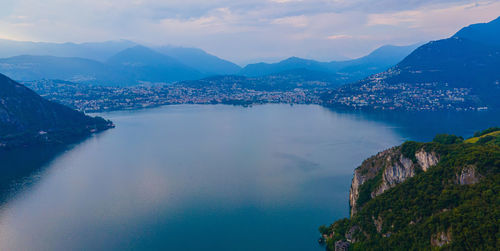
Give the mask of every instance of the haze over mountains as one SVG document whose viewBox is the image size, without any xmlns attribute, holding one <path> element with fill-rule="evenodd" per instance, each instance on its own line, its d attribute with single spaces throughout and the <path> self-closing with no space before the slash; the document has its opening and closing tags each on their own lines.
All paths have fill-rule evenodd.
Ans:
<svg viewBox="0 0 500 251">
<path fill-rule="evenodd" d="M 378 48 L 368 55 L 357 59 L 342 61 L 321 62 L 294 57 L 289 58 L 280 62 L 272 64 L 262 63 L 248 65 L 241 70 L 240 74 L 246 76 L 254 77 L 267 75 L 298 69 L 304 69 L 323 72 L 356 76 L 358 75 L 365 76 L 383 71 L 399 62 L 408 55 L 421 44 L 413 44 L 415 45 L 403 46 L 398 46 L 388 45 Z"/>
<path fill-rule="evenodd" d="M 431 42 L 417 49 L 395 67 L 393 73 L 387 75 L 387 82 L 408 82 L 410 83 L 433 82 L 453 88 L 472 88 L 472 94 L 478 95 L 486 104 L 494 103 L 500 105 L 500 17 L 488 23 L 471 25 L 462 29 L 450 38 Z"/>
<path fill-rule="evenodd" d="M 431 105 L 438 100 L 454 99 L 449 102 L 467 102 L 488 107 L 500 106 L 500 17 L 488 23 L 471 25 L 462 29 L 450 38 L 430 42 L 418 48 L 394 67 L 384 72 L 372 76 L 356 83 L 343 87 L 328 97 L 326 102 L 335 103 L 342 98 L 358 96 L 357 102 L 369 107 L 393 102 L 397 106 L 397 102 L 402 106 L 404 102 L 415 104 L 417 99 Z M 463 98 L 458 99 L 449 97 L 450 91 L 465 94 Z M 435 101 L 430 98 L 430 94 L 437 94 L 443 92 L 437 96 Z M 416 93 L 410 93 L 408 88 L 414 88 Z M 395 101 L 397 99 L 406 99 L 402 102 Z M 383 103 L 383 99 L 390 100 Z M 365 98 L 371 95 L 372 98 Z"/>
<path fill-rule="evenodd" d="M 293 57 L 275 64 L 252 64 L 243 68 L 233 63 L 210 54 L 200 49 L 168 46 L 148 48 L 126 40 L 114 41 L 99 43 L 84 43 L 80 44 L 68 43 L 63 44 L 47 43 L 21 42 L 5 40 L 0 40 L 0 71 L 18 81 L 30 81 L 42 79 L 58 79 L 77 82 L 107 85 L 133 85 L 145 82 L 172 82 L 188 80 L 195 80 L 218 75 L 240 75 L 250 77 L 291 74 L 293 76 L 306 74 L 308 78 L 312 78 L 330 76 L 331 81 L 341 84 L 360 79 L 393 66 L 418 46 L 383 46 L 367 56 L 354 60 L 326 62 L 321 62 Z"/>
</svg>

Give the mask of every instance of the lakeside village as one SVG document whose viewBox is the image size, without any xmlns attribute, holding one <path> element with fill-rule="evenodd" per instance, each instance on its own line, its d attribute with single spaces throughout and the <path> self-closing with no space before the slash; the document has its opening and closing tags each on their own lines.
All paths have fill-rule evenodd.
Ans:
<svg viewBox="0 0 500 251">
<path fill-rule="evenodd" d="M 471 90 L 466 88 L 436 88 L 436 84 L 423 84 L 417 85 L 403 84 L 389 85 L 382 82 L 370 82 L 360 85 L 348 85 L 337 89 L 319 88 L 296 88 L 285 90 L 257 90 L 237 85 L 212 85 L 197 87 L 181 84 L 146 84 L 129 87 L 103 86 L 82 84 L 63 81 L 42 80 L 23 83 L 28 87 L 47 99 L 69 106 L 86 113 L 145 108 L 173 104 L 227 104 L 247 106 L 271 103 L 296 104 L 314 104 L 352 109 L 375 110 L 430 111 L 446 110 L 455 111 L 479 111 L 488 109 L 470 95 Z"/>
</svg>

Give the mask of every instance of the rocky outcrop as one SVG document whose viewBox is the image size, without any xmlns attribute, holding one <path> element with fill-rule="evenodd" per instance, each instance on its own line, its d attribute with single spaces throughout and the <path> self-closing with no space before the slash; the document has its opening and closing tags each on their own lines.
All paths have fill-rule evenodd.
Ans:
<svg viewBox="0 0 500 251">
<path fill-rule="evenodd" d="M 444 245 L 451 243 L 452 239 L 452 235 L 450 230 L 446 231 L 448 232 L 440 232 L 431 236 L 431 246 L 437 247 L 441 247 Z"/>
<path fill-rule="evenodd" d="M 397 148 L 392 148 L 381 152 L 376 155 L 369 158 L 363 162 L 361 166 L 355 169 L 353 179 L 351 185 L 349 198 L 351 211 L 351 216 L 357 212 L 357 202 L 359 198 L 360 187 L 368 180 L 374 179 L 381 169 L 385 167 L 387 162 L 390 162 L 395 152 L 398 152 Z"/>
<path fill-rule="evenodd" d="M 348 251 L 349 249 L 350 244 L 349 242 L 338 240 L 340 241 L 335 242 L 335 251 Z"/>
<path fill-rule="evenodd" d="M 349 200 L 352 216 L 358 211 L 360 194 L 362 186 L 368 181 L 372 180 L 376 181 L 375 186 L 370 191 L 370 197 L 373 198 L 383 193 L 389 189 L 397 185 L 414 176 L 418 170 L 426 171 L 439 162 L 439 156 L 434 152 L 421 149 L 415 152 L 414 158 L 406 157 L 401 151 L 401 146 L 386 150 L 364 161 L 361 166 L 354 171 L 353 179 L 351 184 Z"/>
<path fill-rule="evenodd" d="M 422 169 L 423 171 L 427 171 L 430 167 L 435 166 L 438 162 L 439 160 L 437 154 L 434 152 L 427 152 L 422 149 L 421 151 L 416 152 L 415 156 L 419 165 Z"/>
<path fill-rule="evenodd" d="M 371 197 L 373 198 L 381 194 L 387 190 L 393 187 L 411 177 L 415 176 L 415 170 L 416 166 L 411 160 L 407 158 L 402 155 L 399 155 L 399 160 L 392 161 L 393 164 L 386 167 L 383 172 L 382 181 L 380 185 L 376 190 L 372 192 Z"/>
<path fill-rule="evenodd" d="M 378 218 L 376 218 L 373 216 L 372 215 L 372 219 L 378 233 L 381 233 L 382 229 L 383 220 L 382 219 L 379 215 Z"/>
<path fill-rule="evenodd" d="M 469 185 L 478 183 L 481 177 L 481 175 L 477 173 L 476 167 L 472 166 L 467 166 L 463 168 L 460 174 L 457 174 L 457 183 L 463 185 Z"/>
</svg>

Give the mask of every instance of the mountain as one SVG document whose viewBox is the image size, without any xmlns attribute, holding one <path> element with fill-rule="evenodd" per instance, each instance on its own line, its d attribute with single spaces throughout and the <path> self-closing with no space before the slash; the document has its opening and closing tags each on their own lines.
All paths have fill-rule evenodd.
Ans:
<svg viewBox="0 0 500 251">
<path fill-rule="evenodd" d="M 181 63 L 192 68 L 197 70 L 206 75 L 232 75 L 238 73 L 241 69 L 241 67 L 231 62 L 217 57 L 213 55 L 209 54 L 204 51 L 200 49 L 194 48 L 175 47 L 167 46 L 156 48 L 157 51 L 164 54 L 177 60 Z"/>
<path fill-rule="evenodd" d="M 116 54 L 106 61 L 106 63 L 118 69 L 126 76 L 137 81 L 152 82 L 170 82 L 174 81 L 198 79 L 204 76 L 203 74 L 196 70 L 181 63 L 177 60 L 171 57 L 165 55 L 143 46 L 134 46 L 136 47 L 129 48 Z"/>
<path fill-rule="evenodd" d="M 370 75 L 384 71 L 395 65 L 402 60 L 422 44 L 419 43 L 406 46 L 401 46 L 385 45 L 375 50 L 366 56 L 357 59 L 337 62 L 330 62 L 329 67 L 331 71 L 335 71 L 339 74 L 350 76 L 349 80 L 354 81 L 362 79 Z"/>
<path fill-rule="evenodd" d="M 407 142 L 400 146 L 386 150 L 364 161 L 355 171 L 351 186 L 349 200 L 351 211 L 351 218 L 339 220 L 328 227 L 322 226 L 320 230 L 329 250 L 338 250 L 343 247 L 353 250 L 435 250 L 439 249 L 450 250 L 496 250 L 498 242 L 500 211 L 499 191 L 500 185 L 500 128 L 492 128 L 475 134 L 476 137 L 467 140 L 453 135 L 439 135 L 430 143 Z"/>
<path fill-rule="evenodd" d="M 9 58 L 23 55 L 38 56 L 48 56 L 68 58 L 76 58 L 89 59 L 94 61 L 105 62 L 116 54 L 128 49 L 140 45 L 134 42 L 126 40 L 122 40 L 101 42 L 77 43 L 59 43 L 37 42 L 19 41 L 0 39 L 0 58 Z M 197 70 L 205 75 L 219 75 L 234 74 L 240 71 L 241 67 L 231 62 L 219 58 L 200 49 L 169 46 L 154 47 L 154 50 L 174 59 L 187 66 Z"/>
<path fill-rule="evenodd" d="M 139 84 L 141 82 L 169 82 L 183 80 L 197 79 L 205 76 L 196 70 L 181 63 L 177 60 L 148 48 L 140 46 L 135 46 L 116 53 L 105 62 L 101 62 L 89 59 L 73 57 L 40 56 L 26 55 L 0 59 L 0 72 L 18 81 L 31 81 L 43 79 L 57 79 L 81 83 L 104 85 L 119 85 L 123 86 Z"/>
<path fill-rule="evenodd" d="M 279 62 L 270 64 L 268 63 L 261 63 L 251 64 L 244 67 L 239 73 L 240 75 L 252 77 L 256 77 L 268 75 L 298 69 L 305 69 L 315 71 L 319 71 L 328 72 L 329 70 L 325 63 L 319 62 L 317 61 L 304 59 L 296 57 L 292 57 L 285 60 Z"/>
<path fill-rule="evenodd" d="M 99 117 L 90 117 L 62 105 L 46 100 L 31 90 L 0 73 L 0 149 L 39 144 L 44 143 L 53 143 L 64 142 L 112 127 L 112 123 Z"/>
<path fill-rule="evenodd" d="M 272 64 L 262 63 L 248 65 L 241 70 L 239 74 L 246 76 L 260 76 L 269 75 L 296 69 L 305 69 L 313 71 L 320 71 L 332 74 L 339 74 L 344 76 L 344 83 L 361 79 L 375 73 L 383 71 L 399 62 L 418 46 L 416 43 L 415 45 L 403 46 L 396 46 L 388 45 L 380 47 L 368 55 L 357 59 L 343 61 L 321 62 L 293 57 L 277 63 Z"/>
<path fill-rule="evenodd" d="M 37 42 L 17 41 L 0 39 L 0 58 L 4 58 L 22 55 L 47 56 L 64 57 L 73 57 L 84 58 L 103 62 L 113 55 L 123 50 L 138 45 L 135 43 L 130 41 L 124 40 L 101 42 L 81 43 L 82 44 L 70 43 L 57 43 Z"/>
<path fill-rule="evenodd" d="M 483 43 L 489 45 L 496 46 L 500 46 L 500 33 L 498 32 L 500 29 L 500 17 L 488 23 L 484 23 L 474 24 L 463 28 L 452 37 L 457 37 L 466 39 L 477 42 Z"/>
<path fill-rule="evenodd" d="M 500 61 L 500 44 L 495 40 L 500 32 L 500 20 L 496 19 L 489 23 L 472 25 L 463 29 L 450 38 L 431 42 L 419 47 L 394 67 L 386 71 L 372 76 L 356 83 L 345 86 L 324 96 L 325 104 L 346 106 L 357 108 L 382 109 L 419 110 L 438 110 L 442 109 L 461 110 L 475 110 L 500 107 Z M 355 102 L 348 97 L 358 97 Z"/>
<path fill-rule="evenodd" d="M 106 84 L 120 84 L 127 80 L 113 68 L 103 63 L 89 59 L 77 58 L 71 58 L 48 56 L 37 56 L 25 55 L 8 58 L 0 59 L 0 72 L 10 77 L 19 81 L 30 81 L 42 79 L 59 79 L 76 82 L 91 83 L 100 82 Z"/>
</svg>

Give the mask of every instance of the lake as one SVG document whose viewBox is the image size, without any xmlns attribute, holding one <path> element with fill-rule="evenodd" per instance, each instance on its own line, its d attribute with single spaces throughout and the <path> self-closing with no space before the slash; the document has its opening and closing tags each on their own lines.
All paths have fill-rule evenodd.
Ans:
<svg viewBox="0 0 500 251">
<path fill-rule="evenodd" d="M 221 105 L 179 105 L 143 110 L 105 113 L 100 115 L 115 121 L 116 128 L 96 135 L 76 145 L 55 151 L 48 148 L 13 151 L 0 156 L 3 172 L 8 172 L 17 181 L 9 185 L 8 194 L 0 210 L 0 250 L 256 250 L 324 250 L 318 243 L 318 227 L 348 215 L 348 193 L 353 171 L 364 159 L 380 151 L 408 140 L 431 140 L 436 133 L 449 132 L 468 137 L 476 130 L 500 124 L 500 116 L 488 113 L 414 114 L 363 113 L 335 111 L 315 105 L 264 105 L 247 108 Z"/>
</svg>

